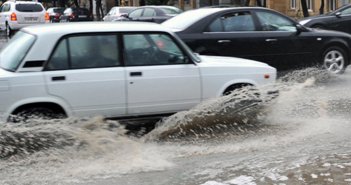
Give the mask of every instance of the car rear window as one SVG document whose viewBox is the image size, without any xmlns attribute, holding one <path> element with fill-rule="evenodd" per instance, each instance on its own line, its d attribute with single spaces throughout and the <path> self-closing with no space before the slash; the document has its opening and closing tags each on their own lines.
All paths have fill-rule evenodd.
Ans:
<svg viewBox="0 0 351 185">
<path fill-rule="evenodd" d="M 58 13 L 63 13 L 64 9 L 53 9 L 53 12 Z"/>
<path fill-rule="evenodd" d="M 78 14 L 79 15 L 88 15 L 89 14 L 89 10 L 87 9 L 77 9 L 75 10 Z"/>
<path fill-rule="evenodd" d="M 17 11 L 22 12 L 39 12 L 43 11 L 43 7 L 39 4 L 16 4 L 15 8 L 16 8 Z"/>
<path fill-rule="evenodd" d="M 32 35 L 21 31 L 17 32 L 14 36 L 5 47 L 1 50 L 0 55 L 0 67 L 6 70 L 11 71 L 16 71 L 16 70 L 34 42 L 36 37 Z"/>
</svg>

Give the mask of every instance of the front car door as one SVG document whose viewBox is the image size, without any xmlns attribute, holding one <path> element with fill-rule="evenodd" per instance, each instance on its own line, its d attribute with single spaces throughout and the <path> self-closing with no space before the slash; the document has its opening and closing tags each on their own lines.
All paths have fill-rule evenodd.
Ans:
<svg viewBox="0 0 351 185">
<path fill-rule="evenodd" d="M 124 49 L 124 58 L 126 69 L 127 88 L 128 98 L 128 115 L 145 114 L 150 114 L 171 113 L 190 108 L 199 103 L 201 99 L 201 87 L 200 74 L 198 66 L 192 62 L 181 47 L 176 42 L 173 37 L 165 33 L 127 33 L 123 35 Z"/>
<path fill-rule="evenodd" d="M 351 33 L 351 8 L 350 6 L 343 9 L 340 11 L 340 15 L 336 15 L 335 14 L 336 18 L 328 24 L 331 24 L 329 25 L 330 29 L 335 30 L 341 31 L 349 33 Z"/>
<path fill-rule="evenodd" d="M 117 40 L 117 35 L 113 34 L 95 35 L 85 34 L 81 35 L 72 35 L 60 40 L 48 62 L 45 69 L 44 75 L 46 79 L 48 93 L 68 103 L 73 111 L 73 114 L 79 116 L 85 116 L 102 115 L 108 117 L 125 116 L 126 112 L 126 104 L 125 71 L 120 58 L 119 51 L 119 46 Z"/>
<path fill-rule="evenodd" d="M 260 29 L 263 35 L 264 33 L 264 39 L 260 41 L 263 42 L 264 54 L 261 59 L 265 61 L 275 67 L 279 70 L 287 70 L 300 67 L 310 66 L 310 64 L 314 62 L 314 53 L 313 49 L 317 41 L 314 37 L 307 32 L 298 32 L 296 25 L 297 23 L 284 16 L 272 11 L 258 10 L 254 12 L 259 22 Z"/>
</svg>

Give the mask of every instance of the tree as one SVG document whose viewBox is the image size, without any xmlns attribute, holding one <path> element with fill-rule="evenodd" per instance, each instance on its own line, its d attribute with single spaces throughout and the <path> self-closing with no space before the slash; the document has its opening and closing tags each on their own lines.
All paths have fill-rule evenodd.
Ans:
<svg viewBox="0 0 351 185">
<path fill-rule="evenodd" d="M 301 4 L 304 17 L 309 17 L 308 8 L 307 9 L 307 4 L 306 0 L 301 0 Z"/>
<path fill-rule="evenodd" d="M 93 16 L 93 0 L 89 0 L 89 11 L 92 16 Z"/>
<path fill-rule="evenodd" d="M 62 7 L 66 7 L 66 0 L 58 0 L 59 6 Z"/>
<path fill-rule="evenodd" d="M 76 7 L 80 7 L 79 6 L 78 0 L 74 0 L 74 4 Z"/>
<path fill-rule="evenodd" d="M 263 1 L 263 5 L 261 1 L 262 0 L 256 0 L 256 5 L 261 7 L 265 7 L 266 5 L 266 0 Z M 244 6 L 250 6 L 250 0 L 246 0 L 244 4 Z"/>
<path fill-rule="evenodd" d="M 320 14 L 324 14 L 324 0 L 321 0 L 321 5 L 319 11 Z"/>
<path fill-rule="evenodd" d="M 104 12 L 103 12 L 101 0 L 96 0 L 96 11 L 95 9 L 96 13 L 96 16 L 98 21 L 99 21 L 103 18 L 101 17 L 104 17 Z"/>
</svg>

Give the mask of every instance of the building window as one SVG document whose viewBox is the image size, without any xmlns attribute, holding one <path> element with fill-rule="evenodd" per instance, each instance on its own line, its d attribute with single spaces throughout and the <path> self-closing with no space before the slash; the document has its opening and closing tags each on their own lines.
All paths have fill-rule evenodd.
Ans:
<svg viewBox="0 0 351 185">
<path fill-rule="evenodd" d="M 309 10 L 313 10 L 313 0 L 307 0 L 306 4 L 307 2 L 307 9 Z"/>
<path fill-rule="evenodd" d="M 336 0 L 330 0 L 329 3 L 329 10 L 331 11 L 336 10 Z"/>
<path fill-rule="evenodd" d="M 290 0 L 290 8 L 292 9 L 296 9 L 296 0 Z"/>
</svg>

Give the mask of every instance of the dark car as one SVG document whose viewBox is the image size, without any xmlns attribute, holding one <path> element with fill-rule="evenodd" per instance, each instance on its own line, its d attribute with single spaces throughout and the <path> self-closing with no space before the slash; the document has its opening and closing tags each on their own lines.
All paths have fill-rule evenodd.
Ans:
<svg viewBox="0 0 351 185">
<path fill-rule="evenodd" d="M 69 22 L 86 21 L 91 21 L 93 20 L 93 16 L 91 14 L 88 9 L 84 8 L 75 8 L 69 7 L 71 8 L 66 8 L 63 14 L 60 18 L 60 22 Z"/>
<path fill-rule="evenodd" d="M 126 6 L 121 7 L 117 6 L 114 6 L 116 7 L 112 7 L 108 13 L 104 16 L 103 21 L 111 21 L 121 18 L 121 17 L 126 15 L 133 10 L 137 8 L 138 7 Z"/>
<path fill-rule="evenodd" d="M 128 15 L 116 20 L 117 21 L 139 21 L 150 22 L 161 23 L 168 19 L 173 17 L 178 14 L 182 13 L 182 10 L 178 8 L 171 6 L 145 6 L 138 8 L 130 12 Z"/>
<path fill-rule="evenodd" d="M 322 15 L 305 18 L 300 20 L 299 23 L 305 26 L 313 28 L 317 28 L 324 29 L 341 31 L 346 32 L 351 34 L 351 4 L 349 5 L 343 6 L 340 8 L 332 12 Z"/>
<path fill-rule="evenodd" d="M 47 13 L 49 14 L 49 18 L 50 22 L 60 22 L 60 17 L 63 13 L 64 12 L 64 8 L 60 7 L 52 7 L 47 9 Z"/>
<path fill-rule="evenodd" d="M 319 30 L 307 28 L 299 24 L 294 20 L 271 9 L 255 7 L 242 7 L 238 8 L 204 8 L 187 11 L 177 16 L 162 23 L 162 25 L 170 28 L 177 33 L 180 38 L 185 41 L 190 48 L 197 53 L 209 55 L 233 56 L 257 60 L 267 63 L 280 71 L 300 68 L 318 64 L 334 73 L 342 73 L 349 63 L 350 57 L 351 35 L 345 33 L 333 31 Z"/>
</svg>

